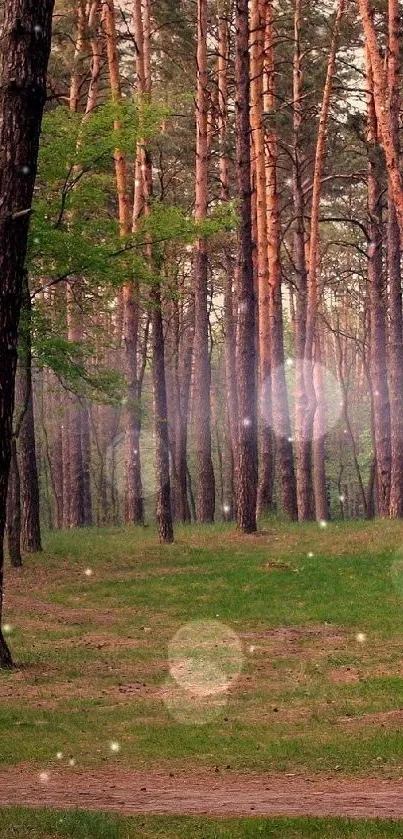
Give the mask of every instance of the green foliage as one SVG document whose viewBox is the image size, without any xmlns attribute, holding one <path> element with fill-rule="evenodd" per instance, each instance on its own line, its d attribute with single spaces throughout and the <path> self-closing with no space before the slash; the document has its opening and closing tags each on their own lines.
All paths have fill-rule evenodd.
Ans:
<svg viewBox="0 0 403 839">
<path fill-rule="evenodd" d="M 124 153 L 130 168 L 139 136 L 148 140 L 155 136 L 168 111 L 164 108 L 136 100 L 126 100 L 120 103 L 107 102 L 88 116 L 72 113 L 66 107 L 59 107 L 47 114 L 44 120 L 38 174 L 29 243 L 27 267 L 34 292 L 33 347 L 36 362 L 41 366 L 50 367 L 69 389 L 93 398 L 121 399 L 121 376 L 101 369 L 89 371 L 97 329 L 93 324 L 92 337 L 75 345 L 62 336 L 66 331 L 66 313 L 63 295 L 50 316 L 47 304 L 37 303 L 36 296 L 44 284 L 56 288 L 67 280 L 80 283 L 82 304 L 91 314 L 91 303 L 96 295 L 96 308 L 99 313 L 108 306 L 117 290 L 125 283 L 132 280 L 145 285 L 161 280 L 160 272 L 165 247 L 174 242 L 186 245 L 193 242 L 197 236 L 214 236 L 237 225 L 234 205 L 219 205 L 204 224 L 199 225 L 181 208 L 154 200 L 149 214 L 141 219 L 136 232 L 122 238 L 117 219 L 115 173 L 113 159 L 117 147 Z M 154 268 L 150 268 L 146 248 L 148 243 L 153 244 Z"/>
</svg>

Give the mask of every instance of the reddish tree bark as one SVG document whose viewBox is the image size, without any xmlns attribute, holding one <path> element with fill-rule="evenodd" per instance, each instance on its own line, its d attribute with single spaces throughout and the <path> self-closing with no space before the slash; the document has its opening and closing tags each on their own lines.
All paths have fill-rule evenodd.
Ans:
<svg viewBox="0 0 403 839">
<path fill-rule="evenodd" d="M 125 516 L 127 522 L 140 524 L 144 522 L 144 508 L 141 477 L 140 442 L 141 417 L 140 412 L 140 390 L 137 372 L 138 362 L 139 304 L 139 291 L 137 283 L 129 281 L 123 285 L 122 294 L 123 316 L 122 326 L 125 375 L 126 379 L 125 436 L 126 459 L 125 463 L 126 483 Z M 133 221 L 131 225 L 129 203 L 127 165 L 124 153 L 118 147 L 114 153 L 116 183 L 118 203 L 118 214 L 121 236 L 125 237 L 131 229 L 135 230 L 138 212 L 137 198 L 141 193 L 140 181 L 136 182 L 133 216 Z M 102 20 L 105 34 L 112 101 L 121 102 L 121 84 L 117 48 L 114 0 L 106 0 L 103 5 L 103 15 Z M 114 125 L 116 132 L 121 128 L 118 119 Z"/>
<path fill-rule="evenodd" d="M 309 238 L 308 300 L 304 360 L 303 368 L 305 389 L 307 396 L 307 405 L 303 433 L 304 441 L 313 440 L 314 434 L 313 430 L 315 413 L 322 400 L 322 390 L 315 388 L 314 373 L 315 352 L 314 347 L 319 301 L 318 278 L 319 256 L 319 227 L 320 205 L 328 123 L 333 87 L 333 80 L 341 21 L 345 10 L 345 0 L 339 0 L 333 30 L 319 120 L 315 154 L 312 196 L 311 219 Z M 329 510 L 325 493 L 325 481 L 324 444 L 315 444 L 313 450 L 315 515 L 318 520 L 327 519 L 328 515 L 323 514 Z M 319 374 L 317 381 L 320 389 L 321 377 Z"/>
<path fill-rule="evenodd" d="M 390 361 L 389 372 L 391 435 L 391 476 L 390 517 L 403 517 L 403 333 L 401 271 L 401 254 L 398 219 L 391 187 L 389 182 L 388 191 L 387 258 L 388 262 L 390 326 L 389 345 Z M 400 154 L 399 141 L 400 81 L 401 64 L 399 39 L 400 35 L 400 20 L 398 0 L 389 0 L 388 7 L 389 36 L 388 51 L 388 92 L 391 124 L 395 149 L 398 159 Z"/>
<path fill-rule="evenodd" d="M 385 153 L 386 165 L 391 194 L 393 195 L 400 236 L 400 245 L 403 250 L 403 181 L 399 163 L 399 159 L 394 140 L 393 119 L 393 113 L 390 107 L 387 107 L 389 101 L 387 79 L 384 65 L 379 48 L 373 20 L 373 15 L 368 0 L 358 0 L 358 4 L 362 21 L 366 46 L 367 60 L 370 65 L 372 77 L 371 93 L 373 97 L 373 104 L 377 122 L 379 139 Z"/>
<path fill-rule="evenodd" d="M 266 174 L 265 133 L 263 118 L 263 83 L 267 6 L 260 0 L 253 0 L 251 11 L 251 118 L 254 178 L 256 197 L 256 221 L 258 309 L 259 379 L 259 475 L 257 508 L 258 516 L 271 509 L 273 501 L 274 465 L 273 439 L 271 424 L 272 417 L 271 370 L 271 333 L 268 248 L 268 226 L 266 194 L 267 189 Z M 266 105 L 268 96 L 266 91 Z"/>
</svg>

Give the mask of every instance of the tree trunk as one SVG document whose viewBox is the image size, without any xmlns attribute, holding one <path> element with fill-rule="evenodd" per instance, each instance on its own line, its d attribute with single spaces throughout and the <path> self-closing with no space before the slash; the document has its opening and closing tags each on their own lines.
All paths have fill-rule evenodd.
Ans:
<svg viewBox="0 0 403 839">
<path fill-rule="evenodd" d="M 161 283 L 154 277 L 151 290 L 152 360 L 154 407 L 156 494 L 156 516 L 160 542 L 171 543 L 174 537 L 172 519 L 169 458 L 169 442 L 165 366 L 165 344 L 161 304 Z M 146 102 L 151 103 L 150 33 L 150 23 L 149 0 L 135 0 L 134 6 L 135 34 L 137 46 L 137 75 L 140 94 Z M 144 138 L 140 140 L 142 185 L 144 209 L 146 217 L 150 213 L 153 194 L 152 169 L 152 160 Z M 151 242 L 147 246 L 148 263 L 153 275 L 159 273 L 153 255 Z"/>
<path fill-rule="evenodd" d="M 173 532 L 171 502 L 169 463 L 169 444 L 164 354 L 164 341 L 160 287 L 159 283 L 154 283 L 152 290 L 152 329 L 153 379 L 155 423 L 156 458 L 156 516 L 160 542 L 169 543 L 173 542 Z"/>
<path fill-rule="evenodd" d="M 46 75 L 50 49 L 53 0 L 6 0 L 2 40 L 0 107 L 1 120 L 0 125 L 0 626 L 2 615 L 3 587 L 3 548 L 9 466 L 10 462 L 18 329 L 29 222 L 36 172 L 40 130 L 46 95 Z M 11 655 L 0 629 L 0 667 L 12 667 Z"/>
<path fill-rule="evenodd" d="M 389 367 L 391 431 L 391 479 L 390 514 L 392 518 L 403 517 L 403 333 L 401 271 L 401 253 L 398 221 L 392 192 L 389 182 L 388 192 L 387 258 L 388 262 L 390 327 L 389 346 L 390 362 Z M 388 72 L 388 86 L 390 115 L 396 154 L 398 158 L 400 153 L 399 144 L 400 79 L 400 48 L 399 44 L 400 28 L 400 20 L 398 0 L 389 0 L 388 7 L 389 29 Z"/>
<path fill-rule="evenodd" d="M 84 494 L 85 490 L 83 462 L 82 433 L 81 421 L 82 413 L 80 401 L 78 395 L 72 394 L 70 398 L 70 405 L 68 414 L 69 452 L 69 460 L 68 464 L 69 474 L 69 494 L 70 498 L 69 527 L 82 527 L 85 522 L 85 503 Z M 78 113 L 80 108 L 80 95 L 82 86 L 83 62 L 86 55 L 86 27 L 87 21 L 85 4 L 84 0 L 78 0 L 77 7 L 76 39 L 73 69 L 70 86 L 69 105 L 71 113 Z M 81 278 L 77 277 L 67 284 L 67 339 L 78 346 L 83 342 L 83 306 L 84 298 Z M 80 144 L 80 139 L 77 140 L 77 148 Z"/>
<path fill-rule="evenodd" d="M 141 478 L 140 437 L 141 418 L 140 409 L 140 391 L 137 373 L 138 355 L 139 311 L 139 292 L 137 283 L 129 281 L 123 286 L 122 294 L 123 312 L 123 339 L 124 365 L 126 381 L 125 428 L 125 439 L 126 459 L 125 463 L 126 487 L 125 519 L 128 523 L 139 524 L 144 523 L 144 507 Z M 115 13 L 113 0 L 106 0 L 103 4 L 103 26 L 106 38 L 107 55 L 112 101 L 121 102 L 121 85 L 117 49 Z M 129 206 L 127 166 L 124 153 L 118 147 L 114 154 L 119 223 L 121 236 L 125 237 L 131 230 Z M 135 206 L 133 218 L 133 232 L 136 225 L 137 211 Z M 116 131 L 120 131 L 120 122 L 116 120 L 114 126 Z M 135 197 L 136 205 L 138 190 L 136 184 Z"/>
<path fill-rule="evenodd" d="M 181 322 L 181 316 L 179 304 L 175 296 L 180 294 L 180 285 L 178 281 L 175 286 L 169 306 L 168 316 L 166 322 L 166 345 L 168 350 L 166 354 L 166 381 L 168 405 L 170 451 L 172 460 L 172 503 L 174 519 L 186 523 L 190 521 L 190 513 L 187 496 L 186 449 L 186 440 L 183 459 L 183 431 L 181 397 L 181 382 L 179 368 L 179 364 L 181 345 L 181 332 L 184 326 Z"/>
<path fill-rule="evenodd" d="M 251 121 L 256 199 L 257 280 L 258 296 L 259 388 L 259 475 L 257 508 L 258 516 L 272 509 L 273 501 L 274 466 L 273 438 L 271 425 L 272 415 L 271 405 L 272 401 L 271 386 L 271 333 L 270 310 L 267 213 L 266 194 L 266 172 L 265 133 L 263 121 L 263 81 L 265 46 L 266 18 L 267 10 L 262 0 L 253 0 L 251 14 Z"/>
<path fill-rule="evenodd" d="M 313 440 L 314 436 L 313 427 L 316 409 L 322 410 L 320 405 L 321 393 L 315 389 L 314 376 L 314 346 L 319 302 L 318 281 L 319 253 L 319 226 L 320 204 L 328 122 L 330 109 L 337 49 L 341 21 L 345 8 L 345 0 L 339 0 L 333 30 L 321 107 L 315 153 L 309 246 L 308 298 L 304 362 L 303 367 L 305 388 L 307 396 L 307 408 L 304 425 L 303 436 L 305 442 Z M 325 469 L 324 456 L 324 445 L 314 444 L 313 456 L 322 460 L 314 465 L 314 472 L 318 478 L 314 482 L 315 513 L 317 520 L 322 519 L 321 513 L 326 507 L 323 491 L 323 474 Z"/>
<path fill-rule="evenodd" d="M 277 160 L 278 154 L 276 133 L 274 127 L 269 127 L 266 144 L 266 172 L 267 190 L 266 201 L 267 223 L 267 253 L 269 277 L 269 328 L 271 352 L 271 394 L 273 421 L 280 475 L 281 495 L 283 512 L 291 519 L 296 519 L 298 515 L 292 438 L 285 370 L 282 298 L 282 282 L 280 258 L 280 245 L 281 237 L 277 180 Z M 275 67 L 273 41 L 274 36 L 272 2 L 266 5 L 265 67 L 264 88 L 265 112 L 273 116 L 275 109 Z"/>
<path fill-rule="evenodd" d="M 187 462 L 188 428 L 193 352 L 194 324 L 194 299 L 191 294 L 187 312 L 183 314 L 180 343 L 178 379 L 180 388 L 180 426 L 177 437 L 178 443 L 178 473 L 182 492 L 183 520 L 190 521 L 193 512 L 189 503 L 190 488 L 189 483 L 189 472 Z"/>
<path fill-rule="evenodd" d="M 315 390 L 317 404 L 314 421 L 314 430 L 312 452 L 313 450 L 313 479 L 316 519 L 323 522 L 328 520 L 330 515 L 328 502 L 325 461 L 325 437 L 326 433 L 325 420 L 324 387 L 322 360 L 322 348 L 321 343 L 322 337 L 317 328 L 315 340 L 315 364 L 313 374 L 313 382 Z"/>
<path fill-rule="evenodd" d="M 236 502 L 236 487 L 237 479 L 236 472 L 238 460 L 238 402 L 236 384 L 236 331 L 234 317 L 233 280 L 234 276 L 234 263 L 230 250 L 225 249 L 224 258 L 224 305 L 223 316 L 224 338 L 225 376 L 228 425 L 228 440 L 230 448 L 230 494 L 224 498 L 223 511 L 226 520 L 230 520 L 234 517 Z M 229 49 L 229 22 L 226 11 L 222 9 L 219 20 L 218 76 L 219 110 L 218 122 L 219 142 L 220 199 L 225 203 L 230 200 L 229 171 L 230 164 L 227 147 L 228 139 L 228 71 Z"/>
<path fill-rule="evenodd" d="M 369 225 L 368 271 L 370 310 L 370 363 L 375 447 L 377 463 L 378 514 L 383 517 L 389 516 L 390 506 L 391 472 L 391 435 L 386 343 L 386 289 L 382 261 L 382 230 L 383 164 L 381 148 L 378 143 L 377 124 L 372 93 L 373 86 L 371 65 L 367 54 L 368 116 L 367 141 L 368 145 L 368 203 Z"/>
<path fill-rule="evenodd" d="M 300 521 L 314 519 L 312 472 L 312 442 L 310 438 L 305 439 L 304 430 L 305 419 L 308 407 L 304 376 L 304 367 L 303 362 L 305 351 L 307 308 L 307 268 L 306 261 L 305 204 L 302 184 L 303 180 L 305 161 L 302 146 L 303 109 L 304 105 L 302 82 L 302 71 L 301 24 L 302 19 L 301 0 L 295 0 L 294 25 L 293 88 L 293 198 L 295 222 L 293 240 L 293 249 L 297 288 L 295 324 L 295 396 L 296 460 L 297 495 L 298 517 Z"/>
<path fill-rule="evenodd" d="M 215 482 L 211 451 L 211 422 L 210 391 L 211 377 L 208 326 L 208 266 L 207 245 L 205 237 L 199 237 L 194 248 L 193 259 L 195 303 L 194 361 L 193 407 L 194 423 L 194 436 L 197 472 L 196 508 L 198 521 L 202 523 L 210 523 L 214 521 L 215 501 Z M 203 222 L 207 216 L 208 202 L 208 116 L 207 33 L 207 0 L 197 0 L 197 96 L 196 119 L 197 132 L 196 137 L 196 189 L 195 216 L 196 222 Z"/>
<path fill-rule="evenodd" d="M 91 475 L 91 435 L 89 419 L 89 405 L 85 399 L 81 401 L 80 420 L 83 478 L 83 524 L 90 527 L 93 523 L 92 504 Z"/>
<path fill-rule="evenodd" d="M 42 551 L 41 540 L 40 517 L 40 500 L 36 448 L 32 377 L 31 315 L 31 299 L 26 275 L 25 277 L 22 302 L 24 317 L 24 322 L 20 331 L 19 350 L 16 385 L 17 421 L 19 426 L 14 430 L 18 441 L 18 449 L 22 496 L 22 529 L 21 536 L 23 552 L 38 552 Z"/>
<path fill-rule="evenodd" d="M 69 401 L 65 397 L 64 402 L 64 408 L 62 426 L 62 468 L 63 490 L 62 494 L 63 498 L 63 528 L 66 529 L 70 527 L 71 486 L 70 477 L 70 442 Z"/>
<path fill-rule="evenodd" d="M 395 108 L 386 107 L 389 103 L 389 94 L 385 70 L 378 44 L 373 19 L 373 14 L 370 8 L 368 0 L 358 0 L 365 38 L 367 61 L 370 65 L 372 78 L 371 91 L 378 129 L 379 139 L 384 150 L 390 191 L 393 196 L 400 236 L 400 246 L 403 251 L 403 182 L 396 145 L 394 139 L 393 121 L 395 112 Z"/>
<path fill-rule="evenodd" d="M 21 551 L 21 488 L 19 466 L 18 462 L 16 441 L 14 437 L 12 442 L 7 503 L 7 538 L 9 558 L 12 566 L 18 568 L 23 566 Z"/>
<path fill-rule="evenodd" d="M 236 275 L 238 310 L 237 356 L 236 360 L 239 414 L 239 460 L 237 478 L 237 520 L 239 529 L 247 534 L 257 530 L 256 517 L 257 488 L 258 472 L 256 390 L 255 302 L 252 247 L 250 130 L 249 111 L 250 76 L 248 0 L 236 0 L 236 42 L 235 65 L 236 101 L 236 163 L 240 216 L 240 226 L 238 248 L 238 263 Z"/>
<path fill-rule="evenodd" d="M 79 399 L 74 393 L 70 398 L 70 405 L 68 414 L 69 452 L 69 491 L 70 503 L 69 526 L 73 528 L 83 526 L 85 521 L 84 498 L 84 481 L 82 447 L 81 408 Z M 67 285 L 67 308 L 68 340 L 78 345 L 83 341 L 82 298 L 81 280 Z"/>
</svg>

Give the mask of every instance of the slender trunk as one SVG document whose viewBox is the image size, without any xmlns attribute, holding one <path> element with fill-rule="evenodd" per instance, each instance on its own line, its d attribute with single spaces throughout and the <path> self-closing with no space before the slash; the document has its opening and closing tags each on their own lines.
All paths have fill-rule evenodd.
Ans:
<svg viewBox="0 0 403 839">
<path fill-rule="evenodd" d="M 228 424 L 228 438 L 231 455 L 231 492 L 224 500 L 224 513 L 227 521 L 233 518 L 236 498 L 236 471 L 238 459 L 238 402 L 236 386 L 236 331 L 234 319 L 233 281 L 234 275 L 234 263 L 230 250 L 226 249 L 224 255 L 224 308 L 223 315 L 224 337 L 225 377 Z M 218 76 L 219 108 L 218 124 L 220 157 L 219 162 L 220 184 L 220 197 L 223 202 L 228 202 L 230 198 L 229 160 L 227 147 L 228 137 L 228 71 L 229 49 L 229 22 L 224 11 L 219 20 Z"/>
<path fill-rule="evenodd" d="M 248 534 L 257 530 L 256 513 L 258 469 L 256 391 L 255 303 L 252 244 L 251 207 L 251 175 L 249 107 L 250 95 L 249 23 L 248 14 L 248 0 L 236 0 L 236 42 L 235 65 L 236 101 L 236 156 L 237 184 L 240 206 L 240 225 L 238 249 L 238 263 L 236 276 L 238 307 L 237 355 L 236 359 L 239 413 L 239 456 L 237 488 L 237 519 L 239 529 Z"/>
<path fill-rule="evenodd" d="M 263 121 L 263 82 L 266 22 L 266 7 L 262 0 L 253 0 L 251 14 L 251 120 L 254 176 L 256 195 L 257 284 L 258 290 L 258 334 L 259 356 L 259 475 L 257 509 L 258 516 L 272 509 L 273 501 L 274 463 L 273 441 L 271 424 L 272 418 L 271 403 L 272 399 L 270 383 L 271 377 L 271 333 L 269 280 L 267 208 L 266 199 L 266 172 L 265 133 Z"/>
<path fill-rule="evenodd" d="M 81 412 L 80 399 L 73 394 L 70 398 L 70 405 L 68 414 L 69 420 L 69 487 L 68 492 L 70 499 L 69 527 L 82 527 L 85 521 L 84 500 L 84 483 L 82 445 Z M 67 308 L 68 340 L 77 345 L 82 343 L 83 335 L 82 290 L 80 280 L 67 285 Z"/>
<path fill-rule="evenodd" d="M 383 164 L 381 148 L 378 143 L 377 123 L 372 93 L 373 83 L 371 65 L 367 54 L 368 114 L 367 145 L 368 151 L 368 202 L 369 224 L 368 273 L 370 309 L 370 369 L 372 394 L 374 433 L 377 464 L 377 483 L 379 515 L 385 517 L 389 515 L 390 507 L 391 453 L 391 436 L 389 396 L 387 368 L 386 333 L 386 287 L 382 262 L 382 228 Z"/>
<path fill-rule="evenodd" d="M 82 456 L 83 480 L 83 524 L 86 526 L 92 526 L 93 520 L 91 482 L 91 436 L 89 418 L 89 406 L 85 399 L 82 401 L 80 415 L 81 440 Z"/>
<path fill-rule="evenodd" d="M 193 392 L 194 424 L 194 439 L 196 452 L 197 482 L 196 508 L 198 521 L 204 523 L 213 522 L 215 507 L 215 482 L 211 451 L 211 420 L 210 393 L 211 377 L 208 326 L 208 266 L 207 243 L 203 236 L 196 241 L 193 257 L 195 308 L 194 357 L 194 388 Z M 197 0 L 197 96 L 196 119 L 197 132 L 196 137 L 196 187 L 195 218 L 198 223 L 203 222 L 207 216 L 208 202 L 208 112 L 209 108 L 207 58 L 207 0 Z"/>
<path fill-rule="evenodd" d="M 167 403 L 165 373 L 163 324 L 161 306 L 161 295 L 159 283 L 154 283 L 152 291 L 152 339 L 154 408 L 155 416 L 156 464 L 156 515 L 160 542 L 169 543 L 173 541 L 173 535 L 169 464 L 169 442 L 167 412 Z"/>
<path fill-rule="evenodd" d="M 284 361 L 283 317 L 282 300 L 282 282 L 280 258 L 280 242 L 281 238 L 277 178 L 278 145 L 275 130 L 271 128 L 268 132 L 266 144 L 266 178 L 267 186 L 266 201 L 267 223 L 267 253 L 269 277 L 269 324 L 271 355 L 271 393 L 273 420 L 280 474 L 281 495 L 283 512 L 291 519 L 297 519 L 297 503 L 293 448 Z M 264 92 L 265 112 L 273 114 L 275 107 L 275 66 L 273 40 L 274 35 L 273 24 L 273 9 L 271 1 L 266 7 L 265 64 L 265 88 Z"/>
<path fill-rule="evenodd" d="M 318 521 L 327 521 L 329 517 L 329 508 L 328 504 L 325 459 L 325 441 L 326 429 L 325 425 L 324 384 L 322 361 L 322 347 L 321 345 L 322 337 L 317 329 L 316 331 L 315 344 L 315 363 L 313 375 L 313 382 L 315 390 L 317 406 L 314 421 L 314 430 L 312 452 L 313 450 L 313 480 L 316 517 Z"/>
<path fill-rule="evenodd" d="M 389 344 L 390 362 L 389 366 L 391 431 L 391 480 L 390 513 L 391 517 L 403 517 L 403 330 L 401 274 L 401 253 L 398 221 L 392 191 L 389 182 L 388 190 L 387 258 L 388 262 L 389 288 L 390 328 Z M 399 159 L 400 63 L 400 20 L 398 0 L 389 0 L 388 7 L 389 30 L 388 71 L 388 86 L 390 117 L 396 154 Z"/>
<path fill-rule="evenodd" d="M 84 525 L 84 489 L 82 447 L 81 440 L 81 408 L 79 398 L 73 394 L 70 398 L 70 405 L 68 414 L 69 434 L 69 460 L 67 465 L 69 470 L 68 493 L 70 500 L 69 527 L 79 527 Z M 84 0 L 78 0 L 75 54 L 70 86 L 69 106 L 72 113 L 78 113 L 80 105 L 80 93 L 85 51 L 86 21 L 86 12 Z M 67 286 L 67 336 L 69 341 L 78 345 L 82 343 L 83 337 L 83 313 L 82 309 L 83 297 L 82 282 L 80 278 L 74 278 Z"/>
<path fill-rule="evenodd" d="M 8 490 L 7 501 L 7 540 L 9 557 L 11 565 L 16 568 L 22 567 L 21 542 L 21 488 L 19 466 L 18 462 L 16 440 L 13 438 L 11 449 L 11 455 Z"/>
<path fill-rule="evenodd" d="M 88 12 L 88 29 L 92 54 L 91 65 L 91 74 L 84 119 L 88 118 L 96 107 L 98 100 L 103 53 L 101 23 L 101 0 L 90 0 Z M 83 475 L 83 495 L 84 525 L 89 526 L 93 524 L 93 518 L 91 484 L 91 437 L 89 411 L 89 405 L 83 399 L 80 409 L 80 419 Z"/>
<path fill-rule="evenodd" d="M 315 389 L 314 376 L 314 347 L 319 301 L 318 276 L 319 258 L 319 226 L 320 204 L 327 132 L 332 93 L 338 41 L 341 21 L 345 8 L 345 0 L 339 0 L 333 30 L 321 107 L 315 153 L 309 246 L 308 298 L 304 362 L 303 366 L 305 387 L 307 396 L 307 406 L 303 434 L 304 441 L 313 440 L 314 436 L 313 428 L 316 409 L 323 410 L 321 403 L 322 392 Z M 325 464 L 324 459 L 324 445 L 315 444 L 313 448 L 314 464 L 314 474 L 317 478 L 314 482 L 315 514 L 318 520 L 328 517 L 321 515 L 327 507 L 327 501 L 323 494 Z"/>
<path fill-rule="evenodd" d="M 308 405 L 304 377 L 304 367 L 303 362 L 305 351 L 307 308 L 307 267 L 306 263 L 305 204 L 302 184 L 305 159 L 302 147 L 303 109 L 304 100 L 302 83 L 303 79 L 301 37 L 301 27 L 302 15 L 301 0 L 295 0 L 294 25 L 293 88 L 293 129 L 294 133 L 293 158 L 293 198 L 295 222 L 293 240 L 293 248 L 297 287 L 295 321 L 295 408 L 297 503 L 299 521 L 314 519 L 312 473 L 312 443 L 310 438 L 306 439 L 304 433 L 304 425 Z"/>
<path fill-rule="evenodd" d="M 173 515 L 176 520 L 186 523 L 190 521 L 190 513 L 187 496 L 186 451 L 186 444 L 183 459 L 183 442 L 181 394 L 181 382 L 179 366 L 181 343 L 180 337 L 181 331 L 180 311 L 178 300 L 174 298 L 180 291 L 179 283 L 176 283 L 173 299 L 170 303 L 170 308 L 167 320 L 166 342 L 168 353 L 166 353 L 166 378 L 168 405 L 170 452 L 172 460 L 172 499 Z"/>
<path fill-rule="evenodd" d="M 187 493 L 183 500 L 185 520 L 190 522 L 192 514 L 195 519 L 195 512 L 189 503 L 189 494 L 192 498 L 189 482 L 189 472 L 187 462 L 188 428 L 193 354 L 194 320 L 194 299 L 191 294 L 187 312 L 183 315 L 181 331 L 178 374 L 180 389 L 180 427 L 178 431 L 178 470 L 182 491 Z"/>
<path fill-rule="evenodd" d="M 70 413 L 69 401 L 65 398 L 64 403 L 63 419 L 61 428 L 62 432 L 62 462 L 63 466 L 62 470 L 63 484 L 63 529 L 70 528 L 71 483 L 70 478 L 70 432 L 69 411 Z"/>
<path fill-rule="evenodd" d="M 156 492 L 156 516 L 160 542 L 171 543 L 174 537 L 172 519 L 169 458 L 169 442 L 165 366 L 165 345 L 161 301 L 161 285 L 159 280 L 154 279 L 151 290 L 152 362 L 154 405 Z M 150 21 L 149 0 L 135 0 L 135 34 L 137 46 L 137 73 L 140 93 L 145 101 L 151 103 L 150 32 Z M 151 156 L 146 145 L 146 139 L 141 139 L 142 182 L 145 216 L 149 215 L 153 195 L 152 166 Z M 154 275 L 159 272 L 155 263 L 151 242 L 147 246 L 147 260 Z"/>
<path fill-rule="evenodd" d="M 138 355 L 139 311 L 139 292 L 137 283 L 129 281 L 124 284 L 122 292 L 123 318 L 122 328 L 123 336 L 124 364 L 126 383 L 125 434 L 126 462 L 125 460 L 126 490 L 125 517 L 127 522 L 139 524 L 144 523 L 144 508 L 141 478 L 140 445 L 140 393 L 137 373 Z M 111 94 L 113 102 L 121 102 L 121 87 L 117 48 L 115 13 L 113 0 L 106 0 L 103 4 L 103 27 L 105 34 Z M 130 220 L 127 167 L 124 153 L 117 148 L 114 155 L 116 184 L 118 204 L 118 214 L 121 236 L 125 237 L 130 231 L 131 225 Z M 114 126 L 116 131 L 120 131 L 120 122 L 116 120 Z M 134 230 L 137 216 L 135 210 L 133 224 Z M 139 189 L 135 190 L 135 201 Z"/>
<path fill-rule="evenodd" d="M 23 293 L 23 306 L 24 318 L 23 329 L 20 330 L 19 355 L 16 384 L 16 400 L 20 416 L 19 427 L 15 429 L 18 446 L 22 496 L 22 530 L 21 535 L 22 547 L 25 552 L 38 552 L 42 551 L 41 540 L 40 517 L 40 499 L 36 450 L 34 409 L 33 400 L 32 366 L 31 323 L 31 300 L 28 285 L 27 277 L 25 277 Z"/>
</svg>

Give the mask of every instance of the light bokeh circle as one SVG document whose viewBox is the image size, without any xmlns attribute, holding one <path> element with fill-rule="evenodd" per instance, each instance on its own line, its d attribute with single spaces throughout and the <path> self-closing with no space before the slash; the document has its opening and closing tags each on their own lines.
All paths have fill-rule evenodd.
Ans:
<svg viewBox="0 0 403 839">
<path fill-rule="evenodd" d="M 243 667 L 244 657 L 242 644 L 238 636 L 231 628 L 216 620 L 196 620 L 188 623 L 181 627 L 168 644 L 168 661 L 170 678 L 165 685 L 163 697 L 165 703 L 172 715 L 181 722 L 192 724 L 206 724 L 226 706 L 228 693 L 238 679 Z"/>
<path fill-rule="evenodd" d="M 267 426 L 271 427 L 276 437 L 290 437 L 290 441 L 300 442 L 321 439 L 338 424 L 342 413 L 343 405 L 343 395 L 341 387 L 335 375 L 326 367 L 320 363 L 311 364 L 307 359 L 290 359 L 286 360 L 284 364 L 274 368 L 263 384 L 261 395 L 261 414 Z M 308 393 L 313 383 L 314 403 L 316 407 L 314 420 L 312 424 L 301 428 L 296 425 L 296 413 L 297 391 L 296 382 L 299 377 L 307 385 Z M 292 429 L 285 429 L 282 419 L 287 405 Z M 283 384 L 285 380 L 286 386 L 285 390 Z"/>
</svg>

